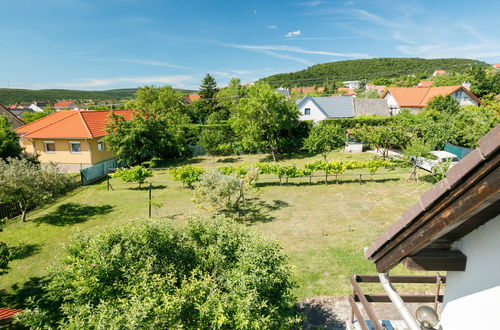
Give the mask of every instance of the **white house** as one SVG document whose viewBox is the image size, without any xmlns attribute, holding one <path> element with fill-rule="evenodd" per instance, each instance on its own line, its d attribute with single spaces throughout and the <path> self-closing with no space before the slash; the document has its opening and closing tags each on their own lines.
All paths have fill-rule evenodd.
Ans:
<svg viewBox="0 0 500 330">
<path fill-rule="evenodd" d="M 297 101 L 297 104 L 300 115 L 299 120 L 311 120 L 315 122 L 331 118 L 351 118 L 360 115 L 370 115 L 389 116 L 389 111 L 386 100 L 382 99 L 376 99 L 354 98 L 349 96 L 329 97 L 315 97 L 307 96 L 302 99 Z"/>
<path fill-rule="evenodd" d="M 401 219 L 388 228 L 387 232 L 380 236 L 371 247 L 365 251 L 365 256 L 375 264 L 377 271 L 385 277 L 390 270 L 401 263 L 411 270 L 428 271 L 447 271 L 446 285 L 440 313 L 440 324 L 444 330 L 498 329 L 500 324 L 500 137 L 500 124 L 479 140 L 479 146 L 446 172 L 446 177 L 421 196 L 418 202 L 401 215 Z M 409 311 L 400 301 L 397 292 L 390 299 L 394 305 L 399 305 L 401 314 L 406 316 L 405 321 L 411 329 L 419 328 L 414 316 L 408 315 Z"/>
<path fill-rule="evenodd" d="M 455 86 L 429 87 L 389 87 L 382 96 L 387 102 L 392 114 L 396 114 L 403 108 L 411 110 L 414 114 L 425 108 L 430 100 L 434 97 L 440 95 L 450 95 L 459 101 L 461 106 L 470 105 L 478 106 L 482 102 L 468 89 L 460 84 Z"/>
<path fill-rule="evenodd" d="M 346 81 L 342 82 L 345 88 L 348 88 L 354 90 L 359 89 L 360 85 L 359 81 Z"/>
</svg>

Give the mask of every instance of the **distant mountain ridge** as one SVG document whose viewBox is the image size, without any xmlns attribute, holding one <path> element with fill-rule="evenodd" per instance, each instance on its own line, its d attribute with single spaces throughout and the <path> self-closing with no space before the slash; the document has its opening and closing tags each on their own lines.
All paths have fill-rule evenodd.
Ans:
<svg viewBox="0 0 500 330">
<path fill-rule="evenodd" d="M 0 103 L 5 105 L 24 102 L 41 101 L 47 101 L 54 102 L 58 100 L 63 100 L 67 99 L 74 100 L 84 100 L 88 99 L 99 100 L 103 100 L 131 98 L 137 90 L 137 88 L 132 88 L 114 89 L 99 91 L 89 91 L 60 89 L 43 89 L 39 90 L 21 89 L 0 88 Z M 177 89 L 182 92 L 185 93 L 191 92 L 188 90 L 183 90 Z"/>
<path fill-rule="evenodd" d="M 476 60 L 456 58 L 429 59 L 417 58 L 375 58 L 373 59 L 365 59 L 338 61 L 314 65 L 306 69 L 295 72 L 276 74 L 259 80 L 258 82 L 265 82 L 275 87 L 283 86 L 286 87 L 298 87 L 319 85 L 323 85 L 332 80 L 365 80 L 369 81 L 379 78 L 393 78 L 405 75 L 415 75 L 422 78 L 431 75 L 435 70 L 442 69 L 448 71 L 460 71 L 471 65 L 477 65 L 488 67 L 487 63 Z"/>
</svg>

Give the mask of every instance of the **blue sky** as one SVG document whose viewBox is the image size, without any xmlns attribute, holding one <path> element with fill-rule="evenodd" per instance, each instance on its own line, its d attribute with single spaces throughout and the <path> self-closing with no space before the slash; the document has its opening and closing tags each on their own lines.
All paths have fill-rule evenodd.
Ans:
<svg viewBox="0 0 500 330">
<path fill-rule="evenodd" d="M 378 57 L 462 57 L 478 59 L 491 63 L 500 62 L 500 27 L 497 2 L 492 0 L 474 2 L 458 0 L 423 1 L 411 0 L 270 1 L 258 0 L 250 1 L 118 0 L 0 0 L 1 17 L 0 36 L 2 47 L 0 54 L 0 87 L 23 88 L 64 88 L 94 90 L 141 86 L 147 84 L 162 85 L 166 84 L 181 88 L 196 88 L 201 78 L 207 73 L 213 74 L 222 87 L 235 75 L 246 83 L 276 73 L 300 70 L 314 64 L 347 59 Z"/>
</svg>

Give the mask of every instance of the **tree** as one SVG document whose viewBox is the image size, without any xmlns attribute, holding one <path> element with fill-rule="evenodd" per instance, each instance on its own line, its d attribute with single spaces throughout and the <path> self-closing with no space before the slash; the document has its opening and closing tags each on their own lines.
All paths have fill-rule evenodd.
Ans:
<svg viewBox="0 0 500 330">
<path fill-rule="evenodd" d="M 346 138 L 345 134 L 345 130 L 338 125 L 321 125 L 321 124 L 313 127 L 310 132 L 309 136 L 305 139 L 304 144 L 304 149 L 308 150 L 311 153 L 320 153 L 323 157 L 326 162 L 327 154 L 333 150 L 338 149 L 344 146 Z"/>
<path fill-rule="evenodd" d="M 74 239 L 67 249 L 67 256 L 61 264 L 56 265 L 48 277 L 48 284 L 43 287 L 47 293 L 42 300 L 20 315 L 20 322 L 27 327 L 50 328 L 126 328 L 161 329 L 288 329 L 293 327 L 297 320 L 294 310 L 295 299 L 292 293 L 291 270 L 279 246 L 247 231 L 227 218 L 218 217 L 214 219 L 195 219 L 182 226 L 175 226 L 168 221 L 144 220 L 113 227 L 93 235 L 86 234 Z"/>
<path fill-rule="evenodd" d="M 231 125 L 236 133 L 242 140 L 244 145 L 268 149 L 271 153 L 274 161 L 278 161 L 278 154 L 281 141 L 285 131 L 292 129 L 298 125 L 298 121 L 299 113 L 295 104 L 289 101 L 285 100 L 283 95 L 275 93 L 268 84 L 257 84 L 248 88 L 248 97 L 240 99 L 235 114 L 230 118 Z"/>
<path fill-rule="evenodd" d="M 209 101 L 215 101 L 212 99 L 214 99 L 216 95 L 218 90 L 216 81 L 210 74 L 206 74 L 206 75 L 203 79 L 200 85 L 199 93 L 202 99 Z"/>
<path fill-rule="evenodd" d="M 239 213 L 240 204 L 243 200 L 245 195 L 245 185 L 242 179 L 232 175 L 226 175 L 216 170 L 201 175 L 201 179 L 195 186 L 195 202 L 202 204 L 208 204 L 209 207 L 214 209 L 218 212 L 223 211 L 232 212 L 234 211 Z"/>
<path fill-rule="evenodd" d="M 0 116 L 0 159 L 5 159 L 9 157 L 17 157 L 21 156 L 22 149 L 19 143 L 17 134 L 13 131 L 6 117 L 1 115 Z"/>
<path fill-rule="evenodd" d="M 118 168 L 115 172 L 110 174 L 111 177 L 120 179 L 126 182 L 135 182 L 139 184 L 139 189 L 145 181 L 148 178 L 153 176 L 153 173 L 149 170 L 139 165 L 128 169 L 126 168 Z"/>
<path fill-rule="evenodd" d="M 216 128 L 206 128 L 202 130 L 199 141 L 200 145 L 207 151 L 209 155 L 214 156 L 218 153 L 219 146 L 225 143 L 227 139 L 224 133 L 220 130 Z"/>
<path fill-rule="evenodd" d="M 0 241 L 0 275 L 4 273 L 8 270 L 8 264 L 11 258 L 11 254 L 9 249 L 6 243 L 2 241 Z M 3 231 L 3 227 L 5 223 L 5 219 L 0 219 L 0 232 Z"/>
<path fill-rule="evenodd" d="M 454 114 L 458 113 L 460 109 L 460 105 L 458 101 L 450 95 L 439 95 L 432 98 L 428 103 L 426 108 L 434 110 L 440 112 L 450 114 Z"/>
<path fill-rule="evenodd" d="M 383 159 L 388 157 L 390 149 L 396 147 L 404 148 L 408 142 L 410 137 L 406 128 L 396 125 L 391 126 L 382 126 L 374 127 L 364 126 L 353 131 L 353 136 L 359 141 L 366 141 L 373 145 L 382 155 Z"/>
<path fill-rule="evenodd" d="M 39 165 L 35 164 L 24 158 L 18 159 L 8 157 L 7 161 L 0 160 L 0 200 L 3 202 L 17 202 L 21 211 L 21 221 L 25 223 L 27 211 L 34 207 L 53 200 L 56 197 L 67 191 L 73 182 L 70 177 L 62 173 L 53 165 L 47 165 L 42 168 Z"/>
</svg>

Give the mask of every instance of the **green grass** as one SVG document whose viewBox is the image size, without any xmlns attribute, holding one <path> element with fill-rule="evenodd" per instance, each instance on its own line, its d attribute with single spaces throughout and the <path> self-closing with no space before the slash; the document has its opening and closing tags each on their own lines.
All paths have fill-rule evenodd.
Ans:
<svg viewBox="0 0 500 330">
<path fill-rule="evenodd" d="M 409 174 L 391 174 L 383 168 L 385 175 L 375 176 L 375 181 L 369 181 L 369 175 L 365 175 L 363 185 L 358 184 L 359 177 L 343 177 L 340 184 L 335 184 L 332 176 L 328 185 L 323 184 L 324 177 L 314 178 L 311 186 L 305 178 L 291 179 L 289 185 L 279 186 L 278 180 L 268 176 L 260 178 L 259 196 L 264 204 L 258 221 L 244 224 L 250 229 L 278 242 L 288 256 L 294 271 L 294 279 L 298 285 L 296 293 L 299 298 L 321 295 L 341 296 L 350 292 L 348 277 L 353 273 L 375 273 L 375 267 L 363 258 L 363 247 L 367 247 L 391 224 L 398 219 L 402 212 L 416 201 L 421 193 L 430 187 L 429 183 L 415 183 L 402 181 Z M 47 272 L 47 267 L 63 258 L 63 246 L 78 232 L 96 231 L 148 215 L 148 193 L 146 189 L 139 190 L 135 184 L 125 184 L 113 179 L 111 182 L 115 190 L 107 191 L 105 182 L 79 188 L 46 208 L 29 213 L 27 223 L 21 223 L 16 219 L 9 220 L 0 238 L 16 249 L 16 259 L 11 262 L 9 272 L 0 277 L 0 304 L 22 305 L 26 296 Z M 190 216 L 206 214 L 192 202 L 193 191 L 182 188 L 180 183 L 172 181 L 167 171 L 157 171 L 151 181 L 154 185 L 153 200 L 162 204 L 153 209 L 153 216 L 169 217 L 179 224 Z M 207 169 L 220 166 L 255 163 L 263 160 L 263 155 L 218 158 L 200 157 L 175 164 L 190 162 Z M 328 159 L 370 159 L 374 155 L 366 153 L 353 155 L 334 152 Z M 316 158 L 299 155 L 282 161 L 300 166 Z M 397 169 L 396 172 L 409 172 L 409 169 Z M 398 272 L 409 273 L 402 268 L 398 268 Z"/>
</svg>

